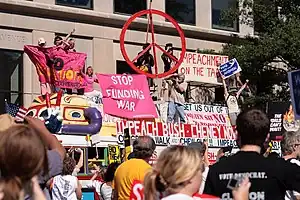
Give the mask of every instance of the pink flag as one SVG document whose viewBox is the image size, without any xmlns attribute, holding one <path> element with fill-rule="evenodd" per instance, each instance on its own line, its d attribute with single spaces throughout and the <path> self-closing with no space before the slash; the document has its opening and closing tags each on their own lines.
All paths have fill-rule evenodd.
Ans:
<svg viewBox="0 0 300 200">
<path fill-rule="evenodd" d="M 87 85 L 80 73 L 84 66 L 87 55 L 83 53 L 70 52 L 65 50 L 60 47 L 53 47 L 45 48 L 37 46 L 25 45 L 24 47 L 24 51 L 29 57 L 35 66 L 39 79 L 40 83 L 48 83 L 56 86 L 60 88 L 73 88 L 77 89 L 86 87 Z"/>
<path fill-rule="evenodd" d="M 158 117 L 155 106 L 150 95 L 150 93 L 146 77 L 145 75 L 137 75 L 101 74 L 96 74 L 102 91 L 103 96 L 104 112 L 107 114 L 129 119 L 136 118 L 154 118 Z"/>
</svg>

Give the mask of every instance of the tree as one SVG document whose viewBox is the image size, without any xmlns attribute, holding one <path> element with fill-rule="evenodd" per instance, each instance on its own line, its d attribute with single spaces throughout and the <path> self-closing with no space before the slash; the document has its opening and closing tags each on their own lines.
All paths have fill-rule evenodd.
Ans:
<svg viewBox="0 0 300 200">
<path fill-rule="evenodd" d="M 294 70 L 300 68 L 300 1 L 296 0 L 239 0 L 240 10 L 231 9 L 224 12 L 223 18 L 234 18 L 239 17 L 242 23 L 247 24 L 255 28 L 255 36 L 248 36 L 245 38 L 237 38 L 232 42 L 224 45 L 222 53 L 232 58 L 237 58 L 238 61 L 242 68 L 242 79 L 250 79 L 250 87 L 254 92 L 255 98 L 248 99 L 247 104 L 264 104 L 268 101 L 285 101 L 290 99 L 287 81 L 287 71 Z M 280 86 L 281 90 L 274 92 L 274 85 Z"/>
</svg>

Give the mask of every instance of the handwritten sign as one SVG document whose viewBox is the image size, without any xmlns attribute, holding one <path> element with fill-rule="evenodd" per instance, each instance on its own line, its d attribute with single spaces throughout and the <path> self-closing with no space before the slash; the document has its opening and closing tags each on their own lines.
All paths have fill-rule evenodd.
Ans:
<svg viewBox="0 0 300 200">
<path fill-rule="evenodd" d="M 198 82 L 212 84 L 220 85 L 221 83 L 219 82 L 217 77 L 218 71 L 217 66 L 218 68 L 218 63 L 224 63 L 228 61 L 228 56 L 219 55 L 205 54 L 196 53 L 190 52 L 186 52 L 185 55 L 183 62 L 180 66 L 179 68 L 179 72 L 185 74 L 185 77 L 186 81 L 194 82 Z M 180 57 L 181 52 L 179 51 L 174 51 L 174 55 L 176 55 L 176 57 Z"/>
<path fill-rule="evenodd" d="M 225 63 L 221 65 L 219 69 L 220 73 L 223 78 L 224 79 L 229 78 L 229 77 L 234 75 L 242 71 L 240 66 L 239 65 L 238 61 L 234 58 L 235 59 L 232 59 Z"/>
<path fill-rule="evenodd" d="M 151 97 L 146 77 L 145 75 L 120 75 L 96 74 L 98 78 L 99 82 L 103 95 L 103 100 L 104 108 L 104 112 L 111 115 L 129 119 L 136 118 L 156 118 L 157 114 L 156 109 Z"/>
<path fill-rule="evenodd" d="M 120 147 L 117 145 L 108 145 L 109 162 L 110 164 L 116 162 L 121 162 Z"/>
<path fill-rule="evenodd" d="M 288 79 L 290 87 L 290 91 L 292 103 L 294 109 L 294 113 L 295 119 L 300 119 L 300 70 L 294 70 L 296 71 L 288 72 Z"/>
</svg>

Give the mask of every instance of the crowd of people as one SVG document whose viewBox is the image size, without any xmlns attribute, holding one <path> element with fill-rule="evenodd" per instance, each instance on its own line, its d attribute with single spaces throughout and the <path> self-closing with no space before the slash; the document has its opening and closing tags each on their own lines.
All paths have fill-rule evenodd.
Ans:
<svg viewBox="0 0 300 200">
<path fill-rule="evenodd" d="M 192 200 L 195 194 L 209 194 L 222 199 L 247 200 L 261 199 L 266 200 L 299 199 L 300 185 L 300 163 L 297 159 L 300 155 L 300 132 L 286 132 L 281 143 L 283 157 L 273 156 L 265 156 L 265 145 L 267 141 L 270 123 L 266 114 L 259 110 L 251 109 L 242 112 L 238 115 L 236 123 L 237 129 L 237 140 L 240 150 L 235 155 L 227 154 L 231 151 L 230 147 L 219 149 L 217 162 L 213 164 L 209 162 L 207 154 L 208 148 L 206 142 L 192 143 L 187 146 L 171 146 L 163 150 L 155 164 L 151 166 L 149 162 L 156 148 L 154 140 L 149 136 L 140 136 L 132 144 L 133 151 L 128 160 L 122 163 L 112 163 L 104 170 L 97 167 L 87 187 L 94 188 L 100 199 L 127 200 L 131 198 L 133 184 L 137 181 L 143 184 L 143 200 L 155 200 L 159 199 L 168 200 Z M 82 198 L 82 187 L 77 175 L 82 165 L 83 152 L 79 149 L 72 149 L 67 152 L 55 136 L 48 131 L 43 122 L 38 119 L 26 117 L 24 123 L 18 123 L 10 116 L 5 114 L 0 116 L 0 199 L 7 200 L 32 199 L 74 200 Z M 81 154 L 78 164 L 70 155 L 75 152 Z"/>
</svg>

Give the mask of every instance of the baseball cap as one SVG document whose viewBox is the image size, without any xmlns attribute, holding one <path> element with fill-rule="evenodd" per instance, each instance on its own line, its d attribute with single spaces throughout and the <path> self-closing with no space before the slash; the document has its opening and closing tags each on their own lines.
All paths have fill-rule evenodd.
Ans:
<svg viewBox="0 0 300 200">
<path fill-rule="evenodd" d="M 17 124 L 15 122 L 15 120 L 11 115 L 7 114 L 3 114 L 1 115 L 0 116 L 0 131 L 4 131 L 9 128 L 13 125 Z"/>
<path fill-rule="evenodd" d="M 44 38 L 39 38 L 38 43 L 38 45 L 45 44 L 46 42 Z"/>
</svg>

